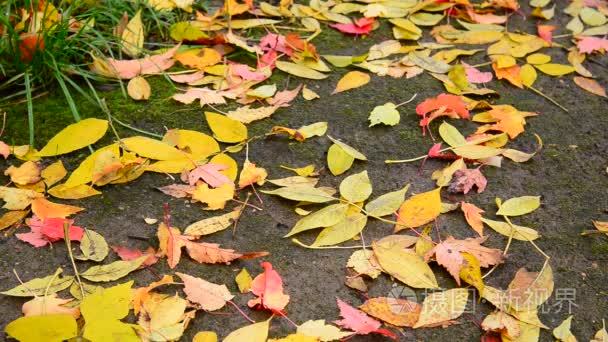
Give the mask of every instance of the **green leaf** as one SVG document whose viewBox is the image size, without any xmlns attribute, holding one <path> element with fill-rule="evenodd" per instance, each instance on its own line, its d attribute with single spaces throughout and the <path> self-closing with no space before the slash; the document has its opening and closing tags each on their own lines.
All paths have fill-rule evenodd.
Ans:
<svg viewBox="0 0 608 342">
<path fill-rule="evenodd" d="M 408 183 L 404 188 L 396 191 L 387 193 L 376 198 L 368 203 L 365 207 L 365 211 L 371 216 L 375 216 L 379 217 L 392 214 L 396 212 L 404 201 L 405 194 L 408 190 L 410 185 Z"/>
<path fill-rule="evenodd" d="M 369 119 L 370 123 L 369 127 L 380 124 L 381 123 L 386 125 L 393 126 L 397 125 L 400 121 L 400 113 L 398 112 L 394 103 L 389 102 L 385 104 L 375 107 L 370 114 Z"/>
<path fill-rule="evenodd" d="M 76 259 L 83 260 L 101 261 L 108 255 L 109 249 L 108 245 L 106 241 L 103 236 L 96 232 L 91 230 L 86 229 L 80 244 L 80 248 L 82 252 L 82 256 L 75 256 Z"/>
<path fill-rule="evenodd" d="M 326 78 L 329 76 L 326 74 L 324 74 L 301 64 L 297 64 L 289 62 L 281 61 L 276 61 L 276 67 L 280 70 L 293 75 L 304 78 L 313 79 L 317 79 L 317 80 Z"/>
<path fill-rule="evenodd" d="M 127 275 L 141 266 L 148 256 L 143 256 L 136 259 L 128 261 L 119 260 L 106 265 L 93 266 L 80 274 L 82 277 L 90 281 L 97 282 L 105 282 L 119 279 Z"/>
<path fill-rule="evenodd" d="M 352 147 L 336 139 L 335 139 L 328 135 L 328 138 L 333 142 L 341 147 L 346 153 L 350 155 L 356 159 L 363 160 L 367 160 L 366 156 L 361 153 Z"/>
<path fill-rule="evenodd" d="M 380 265 L 384 271 L 411 287 L 418 288 L 439 288 L 436 279 L 429 265 L 417 254 L 413 250 L 404 248 L 399 242 L 392 239 L 387 239 L 372 243 L 373 251 Z"/>
<path fill-rule="evenodd" d="M 372 193 L 372 187 L 367 171 L 363 171 L 363 172 L 352 175 L 345 178 L 341 183 L 339 188 L 341 196 L 347 200 L 354 203 L 365 201 Z"/>
<path fill-rule="evenodd" d="M 43 278 L 36 278 L 26 282 L 16 287 L 0 293 L 8 296 L 25 297 L 43 296 L 46 294 L 52 294 L 63 290 L 69 287 L 74 280 L 73 276 L 60 277 L 59 274 L 63 273 L 60 267 L 54 275 L 50 275 Z"/>
<path fill-rule="evenodd" d="M 208 36 L 198 28 L 194 26 L 188 21 L 181 21 L 183 22 L 178 22 L 171 25 L 170 30 L 170 34 L 171 38 L 179 42 L 186 40 L 189 41 L 194 41 L 198 40 L 202 38 L 207 38 Z"/>
<path fill-rule="evenodd" d="M 540 196 L 521 196 L 523 197 L 512 198 L 506 201 L 500 205 L 499 209 L 496 214 L 498 215 L 511 216 L 517 216 L 526 214 L 530 213 L 534 211 L 540 207 Z"/>
<path fill-rule="evenodd" d="M 300 219 L 288 234 L 283 237 L 288 237 L 307 230 L 323 227 L 328 227 L 336 224 L 345 218 L 348 208 L 347 204 L 341 203 L 330 205 Z"/>
<path fill-rule="evenodd" d="M 513 239 L 524 241 L 531 241 L 540 237 L 537 231 L 531 228 L 525 227 L 523 226 L 513 225 L 514 232 L 513 233 Z M 484 218 L 480 219 L 492 229 L 501 234 L 508 237 L 511 236 L 512 230 L 511 226 L 507 222 L 496 221 Z"/>
<path fill-rule="evenodd" d="M 315 188 L 311 186 L 307 185 L 299 185 L 297 186 L 283 187 L 271 191 L 267 190 L 262 190 L 260 191 L 267 194 L 276 195 L 288 199 L 296 201 L 302 201 L 314 203 L 323 203 L 331 201 L 336 200 L 333 196 L 325 191 L 321 188 Z"/>
<path fill-rule="evenodd" d="M 464 136 L 459 132 L 457 128 L 448 123 L 444 121 L 439 128 L 439 133 L 442 139 L 449 145 L 453 147 L 461 146 L 466 144 L 466 140 Z"/>
<path fill-rule="evenodd" d="M 332 144 L 329 149 L 327 155 L 327 159 L 328 167 L 331 173 L 336 176 L 340 175 L 348 170 L 352 165 L 355 159 L 352 155 L 348 154 L 344 149 L 337 144 Z"/>
<path fill-rule="evenodd" d="M 326 246 L 338 244 L 349 240 L 358 235 L 364 228 L 367 222 L 367 216 L 360 213 L 356 213 L 346 217 L 345 219 L 332 226 L 325 228 L 317 237 L 312 246 L 316 247 L 321 246 Z"/>
</svg>

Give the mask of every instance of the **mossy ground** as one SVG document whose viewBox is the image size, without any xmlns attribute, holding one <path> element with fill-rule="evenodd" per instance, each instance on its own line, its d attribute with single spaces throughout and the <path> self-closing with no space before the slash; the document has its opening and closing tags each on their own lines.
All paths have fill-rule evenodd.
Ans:
<svg viewBox="0 0 608 342">
<path fill-rule="evenodd" d="M 575 288 L 573 330 L 580 340 L 588 340 L 608 315 L 608 238 L 597 235 L 582 237 L 579 232 L 590 228 L 592 219 L 608 220 L 606 160 L 608 123 L 606 100 L 582 91 L 568 78 L 552 78 L 540 75 L 536 87 L 569 109 L 568 114 L 532 92 L 495 82 L 490 85 L 501 95 L 494 102 L 513 105 L 521 110 L 539 112 L 540 116 L 529 119 L 526 131 L 513 145 L 520 150 L 533 151 L 536 146 L 534 132 L 543 137 L 544 149 L 529 162 L 522 164 L 505 161 L 501 169 L 485 168 L 489 183 L 486 191 L 481 194 L 445 197 L 450 201 L 470 200 L 493 216 L 495 196 L 503 199 L 524 195 L 542 195 L 542 207 L 530 215 L 515 219 L 515 223 L 535 227 L 542 235 L 537 244 L 552 258 L 556 290 L 540 317 L 547 326 L 556 327 L 568 314 L 567 307 L 559 308 L 558 291 Z M 429 175 L 445 163 L 429 160 L 421 169 L 419 164 L 385 165 L 384 160 L 424 155 L 432 143 L 429 137 L 421 135 L 414 109 L 418 101 L 445 91 L 436 80 L 425 74 L 409 80 L 373 77 L 371 83 L 361 88 L 335 95 L 329 95 L 343 71 L 338 71 L 326 80 L 305 83 L 321 95 L 321 99 L 308 102 L 299 97 L 290 107 L 281 109 L 270 118 L 250 125 L 250 135 L 263 134 L 276 124 L 295 127 L 319 121 L 329 121 L 329 135 L 343 140 L 368 156 L 369 162 L 356 162 L 350 173 L 368 170 L 374 187 L 373 197 L 412 183 L 411 192 L 421 192 L 433 188 Z M 245 210 L 234 236 L 228 230 L 205 239 L 241 251 L 266 250 L 272 254 L 267 258 L 284 278 L 291 300 L 287 311 L 292 321 L 301 322 L 310 319 L 336 319 L 338 314 L 334 299 L 338 297 L 352 304 L 362 303 L 362 295 L 344 286 L 345 265 L 351 250 L 306 250 L 281 238 L 297 219 L 292 203 L 263 195 L 262 211 Z M 143 217 L 162 218 L 162 203 L 170 203 L 174 226 L 181 227 L 214 214 L 201 210 L 198 205 L 167 197 L 153 188 L 175 182 L 164 174 L 147 174 L 130 184 L 102 187 L 103 195 L 70 203 L 87 208 L 77 218 L 78 224 L 100 231 L 110 244 L 144 248 L 155 243 L 156 227 L 144 224 Z M 184 128 L 210 133 L 198 105 L 179 105 L 169 98 L 175 91 L 163 78 L 150 78 L 154 94 L 148 102 L 136 102 L 124 96 L 118 86 L 102 85 L 99 90 L 115 117 L 133 126 L 160 134 L 167 128 Z M 35 249 L 10 237 L 0 239 L 0 281 L 4 290 L 18 284 L 12 273 L 13 268 L 23 280 L 50 274 L 59 266 L 69 273 L 71 268 L 64 246 L 56 243 L 52 248 Z M 275 136 L 257 141 L 249 147 L 249 159 L 268 170 L 272 179 L 291 175 L 278 165 L 301 166 L 313 163 L 325 167 L 325 154 L 331 142 L 324 137 L 299 143 Z M 459 320 L 461 324 L 444 329 L 407 330 L 401 340 L 427 341 L 478 340 L 481 333 L 477 325 L 492 308 L 483 302 Z M 71 121 L 72 115 L 60 94 L 52 93 L 35 101 L 36 139 L 38 147 Z M 538 271 L 544 259 L 529 243 L 515 241 L 506 260 L 487 280 L 489 285 L 505 288 L 519 266 Z M 244 266 L 254 275 L 261 271 L 257 261 L 240 261 L 228 266 L 195 264 L 186 257 L 177 270 L 218 283 L 226 283 L 235 294 L 234 276 Z M 346 37 L 329 29 L 315 41 L 322 53 L 355 54 L 364 53 L 371 44 L 390 38 L 390 31 L 385 28 L 364 39 Z M 187 341 L 199 330 L 215 330 L 221 336 L 247 323 L 230 307 L 217 314 L 199 313 L 183 337 Z M 367 116 L 374 107 L 389 101 L 397 103 L 410 98 L 416 92 L 419 99 L 400 108 L 402 119 L 398 126 L 368 128 Z M 27 143 L 26 107 L 18 105 L 7 109 L 8 123 L 3 140 L 16 144 Z M 437 225 L 443 238 L 452 235 L 461 238 L 473 236 L 458 211 L 441 216 Z M 162 259 L 156 266 L 133 274 L 137 287 L 146 284 L 171 271 Z M 2 326 L 19 316 L 21 299 L 4 297 L 0 305 Z M 391 233 L 392 226 L 371 220 L 363 234 L 367 242 Z M 383 276 L 370 284 L 370 297 L 387 295 L 395 282 Z M 83 117 L 105 117 L 101 111 L 81 97 L 75 96 Z M 275 317 L 271 336 L 282 336 L 293 330 L 285 320 Z M 83 150 L 62 158 L 71 171 L 88 152 Z M 608 74 L 601 62 L 588 64 L 598 79 L 605 84 Z M 443 269 L 433 266 L 441 285 L 449 288 L 456 285 Z M 489 231 L 488 245 L 501 249 L 508 239 Z M 337 186 L 344 176 L 334 177 L 323 170 L 320 185 Z M 275 80 L 279 88 L 298 85 L 303 80 L 277 76 Z M 459 127 L 468 133 L 474 129 L 475 124 L 458 122 Z M 238 295 L 234 301 L 246 308 L 247 295 Z M 132 131 L 116 126 L 120 136 L 135 135 Z M 255 320 L 266 318 L 267 313 L 250 312 Z M 316 231 L 298 237 L 310 242 Z M 542 340 L 551 340 L 550 331 L 542 331 Z M 115 139 L 110 133 L 97 146 Z M 245 156 L 242 152 L 234 156 L 241 164 Z M 355 340 L 381 340 L 374 336 Z M 1 162 L 2 168 L 17 161 Z M 79 262 L 80 269 L 90 266 Z"/>
</svg>

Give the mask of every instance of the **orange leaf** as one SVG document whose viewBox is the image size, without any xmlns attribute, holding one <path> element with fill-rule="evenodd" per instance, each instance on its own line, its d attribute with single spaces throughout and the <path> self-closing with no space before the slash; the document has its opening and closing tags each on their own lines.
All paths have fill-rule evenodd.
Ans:
<svg viewBox="0 0 608 342">
<path fill-rule="evenodd" d="M 34 215 L 43 220 L 49 218 L 65 218 L 69 216 L 84 210 L 84 208 L 73 206 L 55 203 L 49 201 L 43 198 L 37 198 L 32 201 L 31 208 Z"/>
<path fill-rule="evenodd" d="M 160 286 L 173 283 L 174 281 L 173 276 L 165 275 L 158 281 L 150 283 L 147 287 L 141 287 L 134 290 L 133 301 L 133 305 L 134 313 L 138 314 L 144 303 L 150 297 L 149 292 L 154 289 Z"/>
<path fill-rule="evenodd" d="M 473 204 L 465 202 L 461 202 L 461 209 L 465 216 L 467 223 L 481 236 L 483 236 L 483 223 L 481 219 L 482 218 L 481 213 L 486 212 Z"/>
<path fill-rule="evenodd" d="M 505 79 L 514 85 L 518 87 L 523 89 L 523 82 L 521 78 L 520 71 L 520 66 L 516 65 L 506 68 L 498 68 L 497 63 L 493 63 L 492 66 L 495 72 L 497 79 Z"/>
</svg>

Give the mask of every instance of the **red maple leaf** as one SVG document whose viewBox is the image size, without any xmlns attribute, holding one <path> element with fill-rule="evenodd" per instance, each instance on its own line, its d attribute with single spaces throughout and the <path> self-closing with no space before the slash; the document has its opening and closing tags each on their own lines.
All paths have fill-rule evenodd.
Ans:
<svg viewBox="0 0 608 342">
<path fill-rule="evenodd" d="M 333 322 L 336 324 L 347 329 L 349 329 L 360 335 L 366 335 L 371 333 L 375 333 L 383 335 L 395 340 L 397 336 L 392 332 L 386 329 L 380 329 L 382 323 L 370 317 L 362 311 L 351 306 L 338 298 L 337 299 L 337 303 L 340 310 L 340 314 L 343 319 Z"/>
<path fill-rule="evenodd" d="M 364 17 L 356 20 L 351 24 L 345 24 L 339 23 L 330 25 L 330 27 L 334 28 L 344 33 L 358 35 L 364 35 L 369 33 L 373 28 L 375 22 L 375 18 L 368 18 Z"/>
<path fill-rule="evenodd" d="M 41 247 L 53 242 L 59 241 L 64 238 L 64 225 L 66 222 L 69 226 L 69 238 L 73 241 L 81 241 L 84 232 L 81 227 L 72 225 L 74 221 L 69 219 L 59 218 L 49 218 L 42 220 L 35 216 L 26 221 L 31 230 L 31 231 L 27 233 L 16 234 L 17 238 L 25 242 L 29 243 L 35 247 Z"/>
<path fill-rule="evenodd" d="M 281 277 L 273 268 L 271 263 L 267 262 L 262 262 L 261 265 L 264 269 L 264 272 L 255 277 L 251 284 L 251 292 L 259 297 L 248 301 L 248 307 L 261 307 L 270 310 L 279 315 L 284 315 L 283 310 L 288 303 L 290 298 L 291 297 L 283 292 L 283 282 Z"/>
<path fill-rule="evenodd" d="M 422 117 L 420 124 L 424 135 L 427 128 L 431 121 L 441 116 L 446 116 L 457 119 L 459 118 L 468 119 L 469 117 L 469 112 L 465 103 L 460 96 L 443 93 L 436 97 L 427 99 L 416 106 L 416 113 Z"/>
</svg>

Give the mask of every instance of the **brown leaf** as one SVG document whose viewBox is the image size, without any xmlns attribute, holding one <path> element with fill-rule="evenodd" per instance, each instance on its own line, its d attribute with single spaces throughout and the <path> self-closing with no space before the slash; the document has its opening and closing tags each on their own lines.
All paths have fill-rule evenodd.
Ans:
<svg viewBox="0 0 608 342">
<path fill-rule="evenodd" d="M 475 185 L 477 188 L 477 193 L 482 193 L 485 189 L 487 184 L 487 180 L 478 168 L 474 169 L 467 169 L 457 170 L 454 174 L 452 181 L 447 190 L 452 193 L 460 193 L 467 194 Z"/>
<path fill-rule="evenodd" d="M 418 320 L 421 309 L 421 305 L 415 302 L 402 298 L 382 297 L 370 298 L 364 304 L 360 306 L 361 310 L 374 317 L 382 320 L 387 323 L 401 327 L 412 327 Z"/>
</svg>

